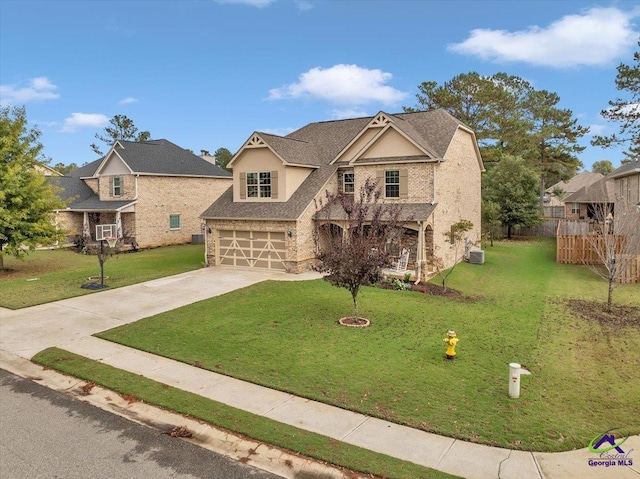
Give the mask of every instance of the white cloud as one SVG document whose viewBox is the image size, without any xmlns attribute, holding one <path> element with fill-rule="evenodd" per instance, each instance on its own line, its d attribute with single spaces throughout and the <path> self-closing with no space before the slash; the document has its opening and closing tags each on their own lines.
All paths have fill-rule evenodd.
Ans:
<svg viewBox="0 0 640 479">
<path fill-rule="evenodd" d="M 370 116 L 367 112 L 361 109 L 357 108 L 348 108 L 346 109 L 336 109 L 332 110 L 331 115 L 332 119 L 338 120 L 341 119 L 346 119 L 363 117 Z"/>
<path fill-rule="evenodd" d="M 37 77 L 28 81 L 26 86 L 21 86 L 20 84 L 0 85 L 0 102 L 13 104 L 20 103 L 26 103 L 34 101 L 41 101 L 60 98 L 60 94 L 56 92 L 57 88 L 47 77 Z"/>
<path fill-rule="evenodd" d="M 109 123 L 109 119 L 105 114 L 85 113 L 72 113 L 71 116 L 64 120 L 64 124 L 61 130 L 63 132 L 74 132 L 81 128 L 91 127 L 94 128 L 100 128 L 105 126 Z"/>
<path fill-rule="evenodd" d="M 277 0 L 214 0 L 220 4 L 239 4 L 251 6 L 259 8 L 263 8 L 269 6 Z"/>
<path fill-rule="evenodd" d="M 589 125 L 589 135 L 600 135 L 604 134 L 607 130 L 607 125 L 597 124 L 593 124 Z"/>
<path fill-rule="evenodd" d="M 375 102 L 380 102 L 384 104 L 396 104 L 407 97 L 407 94 L 385 84 L 392 79 L 392 74 L 376 69 L 371 70 L 354 65 L 338 64 L 326 69 L 319 67 L 314 68 L 300 75 L 298 82 L 270 90 L 268 99 L 272 100 L 291 99 L 309 97 L 328 101 L 332 103 L 343 105 L 360 105 Z"/>
<path fill-rule="evenodd" d="M 521 62 L 550 67 L 597 66 L 607 65 L 616 58 L 624 54 L 637 42 L 638 34 L 632 27 L 632 19 L 640 15 L 639 8 L 629 12 L 624 12 L 616 8 L 593 8 L 581 14 L 565 16 L 546 27 L 532 26 L 525 30 L 513 32 L 502 30 L 474 29 L 466 41 L 448 46 L 450 50 L 458 53 L 477 56 L 484 60 L 492 60 L 498 62 Z"/>
<path fill-rule="evenodd" d="M 307 0 L 295 0 L 295 3 L 298 9 L 302 11 L 306 11 L 310 10 L 314 8 L 314 4 L 311 1 Z"/>
<path fill-rule="evenodd" d="M 120 101 L 119 100 L 119 104 L 124 105 L 126 105 L 138 102 L 139 101 L 137 98 L 131 97 L 127 97 Z"/>
</svg>

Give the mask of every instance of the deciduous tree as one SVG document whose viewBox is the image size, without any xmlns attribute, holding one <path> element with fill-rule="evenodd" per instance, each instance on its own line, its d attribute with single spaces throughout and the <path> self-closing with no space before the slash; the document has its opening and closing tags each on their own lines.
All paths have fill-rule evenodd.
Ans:
<svg viewBox="0 0 640 479">
<path fill-rule="evenodd" d="M 8 254 L 19 258 L 28 252 L 23 246 L 34 248 L 41 244 L 50 244 L 61 238 L 61 234 L 54 224 L 52 214 L 54 209 L 63 208 L 63 203 L 43 174 L 37 171 L 36 164 L 48 162 L 42 157 L 43 145 L 39 142 L 40 132 L 37 128 L 27 129 L 26 109 L 3 107 L 0 110 L 0 271 L 4 268 L 3 257 Z"/>
<path fill-rule="evenodd" d="M 623 199 L 617 199 L 613 212 L 610 204 L 602 203 L 595 204 L 593 208 L 594 218 L 593 229 L 586 237 L 588 243 L 596 256 L 597 261 L 584 261 L 598 276 L 607 281 L 608 289 L 606 310 L 611 314 L 613 302 L 613 292 L 616 284 L 620 282 L 631 269 L 632 264 L 636 263 L 640 253 L 640 208 Z"/>
<path fill-rule="evenodd" d="M 438 266 L 438 275 L 441 279 L 442 286 L 444 291 L 447 291 L 446 281 L 457 265 L 460 258 L 460 248 L 465 239 L 465 233 L 473 228 L 473 224 L 471 221 L 462 219 L 451 226 L 450 231 L 444 233 L 445 236 L 454 247 L 454 259 L 453 266 L 445 270 Z M 437 261 L 437 265 L 441 265 L 442 261 L 438 259 Z"/>
<path fill-rule="evenodd" d="M 636 51 L 633 56 L 634 64 L 630 65 L 620 64 L 617 68 L 617 74 L 615 82 L 617 90 L 627 93 L 627 98 L 619 98 L 609 101 L 609 108 L 601 111 L 601 115 L 609 121 L 620 124 L 618 133 L 606 136 L 597 134 L 592 141 L 592 145 L 607 148 L 622 145 L 628 145 L 628 149 L 624 152 L 626 159 L 631 160 L 640 157 L 640 51 Z M 640 39 L 637 44 L 640 48 Z"/>
<path fill-rule="evenodd" d="M 615 170 L 611 161 L 607 160 L 600 160 L 602 161 L 597 161 L 592 164 L 592 173 L 599 173 L 605 176 Z"/>
<path fill-rule="evenodd" d="M 358 319 L 358 306 L 357 297 L 362 285 L 370 284 L 380 278 L 382 268 L 390 265 L 391 258 L 386 246 L 388 242 L 401 237 L 403 224 L 411 218 L 401 218 L 401 210 L 398 206 L 379 203 L 381 192 L 376 181 L 368 178 L 357 195 L 339 194 L 327 194 L 326 200 L 317 205 L 315 237 L 317 252 L 316 270 L 329 274 L 326 278 L 333 285 L 347 289 L 351 293 L 354 309 L 354 319 Z M 331 227 L 329 220 L 341 225 L 341 228 Z M 320 226 L 321 221 L 326 219 L 325 226 Z"/>
<path fill-rule="evenodd" d="M 149 131 L 139 131 L 132 120 L 125 115 L 115 115 L 109 122 L 111 126 L 106 126 L 102 133 L 96 133 L 95 138 L 104 143 L 109 147 L 117 140 L 144 141 L 148 141 L 151 135 Z M 100 146 L 94 143 L 89 146 L 95 153 L 102 156 L 104 154 Z"/>
<path fill-rule="evenodd" d="M 539 174 L 522 158 L 504 155 L 497 164 L 488 170 L 483 179 L 483 200 L 494 203 L 499 207 L 498 218 L 502 224 L 507 226 L 507 237 L 511 238 L 512 228 L 534 226 L 540 222 L 540 208 L 538 202 L 537 188 L 539 183 Z"/>
</svg>

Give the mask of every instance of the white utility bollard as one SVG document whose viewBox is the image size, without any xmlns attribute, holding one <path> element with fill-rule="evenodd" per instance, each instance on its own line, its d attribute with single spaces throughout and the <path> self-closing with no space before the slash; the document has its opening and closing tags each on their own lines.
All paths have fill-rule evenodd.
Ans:
<svg viewBox="0 0 640 479">
<path fill-rule="evenodd" d="M 509 373 L 509 397 L 514 398 L 519 398 L 520 394 L 520 381 L 521 365 L 518 363 L 509 363 L 510 370 Z"/>
</svg>

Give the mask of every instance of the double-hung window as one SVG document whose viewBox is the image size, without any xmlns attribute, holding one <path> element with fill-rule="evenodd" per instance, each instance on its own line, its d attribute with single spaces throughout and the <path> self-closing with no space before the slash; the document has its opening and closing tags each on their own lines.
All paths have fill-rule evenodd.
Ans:
<svg viewBox="0 0 640 479">
<path fill-rule="evenodd" d="M 271 187 L 271 172 L 260 172 L 258 173 L 246 173 L 246 178 L 247 198 L 269 198 L 272 196 Z"/>
<path fill-rule="evenodd" d="M 355 180 L 353 171 L 348 173 L 344 173 L 343 178 L 343 192 L 346 193 L 354 193 L 355 187 Z"/>
<path fill-rule="evenodd" d="M 580 214 L 580 203 L 577 203 L 573 202 L 571 208 L 571 214 Z"/>
<path fill-rule="evenodd" d="M 112 180 L 112 196 L 121 196 L 122 194 L 122 178 L 120 177 L 113 177 Z"/>
<path fill-rule="evenodd" d="M 389 170 L 385 172 L 385 197 L 390 198 L 400 198 L 400 174 L 399 170 Z"/>
</svg>

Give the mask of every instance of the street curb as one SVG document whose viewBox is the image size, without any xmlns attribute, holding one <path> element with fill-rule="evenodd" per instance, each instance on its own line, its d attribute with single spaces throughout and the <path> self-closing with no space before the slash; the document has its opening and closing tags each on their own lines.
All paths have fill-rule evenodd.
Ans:
<svg viewBox="0 0 640 479">
<path fill-rule="evenodd" d="M 11 353 L 0 350 L 0 368 L 13 374 L 30 380 L 49 388 L 72 396 L 79 400 L 142 425 L 167 433 L 175 428 L 184 427 L 194 436 L 190 438 L 179 438 L 240 462 L 289 479 L 297 479 L 319 477 L 326 479 L 352 479 L 373 477 L 356 473 L 295 454 L 291 452 L 220 429 L 201 421 L 137 401 L 132 402 L 115 392 L 87 382 L 38 365 Z"/>
</svg>

